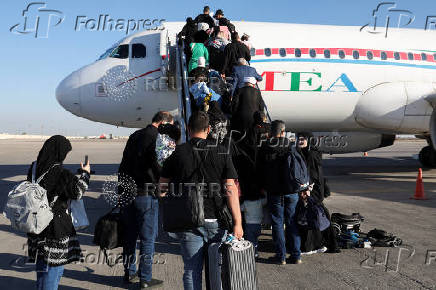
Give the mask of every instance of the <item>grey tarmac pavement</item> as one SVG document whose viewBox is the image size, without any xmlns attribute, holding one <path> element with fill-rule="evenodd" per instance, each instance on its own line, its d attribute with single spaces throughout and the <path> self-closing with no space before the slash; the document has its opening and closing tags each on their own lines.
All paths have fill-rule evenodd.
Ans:
<svg viewBox="0 0 436 290">
<path fill-rule="evenodd" d="M 303 257 L 303 264 L 281 266 L 267 263 L 267 258 L 273 255 L 270 231 L 263 231 L 261 238 L 261 262 L 257 263 L 259 289 L 436 289 L 436 170 L 423 170 L 425 192 L 429 200 L 421 201 L 408 199 L 413 195 L 419 162 L 413 158 L 426 143 L 420 140 L 401 140 L 391 147 L 378 149 L 370 152 L 367 158 L 362 153 L 328 156 L 324 158 L 325 169 L 333 194 L 325 202 L 330 211 L 348 213 L 359 212 L 366 218 L 361 230 L 366 231 L 375 228 L 382 228 L 403 238 L 404 246 L 400 248 L 352 249 L 343 251 L 339 254 L 319 254 Z M 64 164 L 74 171 L 87 153 L 96 173 L 92 178 L 89 191 L 84 199 L 92 227 L 79 232 L 79 239 L 88 257 L 85 263 L 67 265 L 59 289 L 125 289 L 121 281 L 123 270 L 119 265 L 109 269 L 98 255 L 98 248 L 91 243 L 95 221 L 111 208 L 101 198 L 102 184 L 116 172 L 126 140 L 77 140 L 72 142 L 73 149 Z M 0 215 L 0 289 L 34 289 L 36 276 L 32 265 L 24 264 L 26 239 L 24 235 L 13 231 L 5 218 Z M 32 140 L 0 140 L 0 210 L 4 205 L 8 191 L 23 178 L 31 161 L 35 159 L 43 142 Z M 164 289 L 182 289 L 183 264 L 177 243 L 158 242 L 155 247 L 158 254 L 153 271 L 154 278 L 165 280 Z M 122 250 L 116 249 L 112 253 L 119 254 Z M 138 285 L 132 285 L 129 289 L 137 289 Z"/>
</svg>

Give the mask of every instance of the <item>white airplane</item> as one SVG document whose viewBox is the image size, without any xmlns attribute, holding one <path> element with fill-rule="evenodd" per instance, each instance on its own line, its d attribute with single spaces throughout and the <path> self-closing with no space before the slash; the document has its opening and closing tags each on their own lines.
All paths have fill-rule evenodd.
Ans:
<svg viewBox="0 0 436 290">
<path fill-rule="evenodd" d="M 420 151 L 420 161 L 426 166 L 436 166 L 436 152 L 432 146 L 436 140 L 436 61 L 436 41 L 431 32 L 415 29 L 391 29 L 388 36 L 360 31 L 360 27 L 247 22 L 234 22 L 237 32 L 250 34 L 253 47 L 251 63 L 264 78 L 259 86 L 272 118 L 284 120 L 288 129 L 294 132 L 303 131 L 316 132 L 322 151 L 330 153 L 365 152 L 373 149 L 393 145 L 396 134 L 413 134 L 426 139 L 429 145 Z M 56 91 L 57 100 L 68 111 L 78 116 L 91 120 L 123 127 L 142 128 L 148 124 L 153 114 L 159 110 L 167 110 L 176 114 L 180 113 L 179 90 L 164 90 L 167 75 L 177 75 L 171 61 L 174 56 L 170 52 L 176 45 L 176 35 L 183 27 L 183 22 L 169 22 L 157 30 L 142 31 L 122 39 L 104 53 L 97 61 L 72 73 L 61 82 Z"/>
</svg>

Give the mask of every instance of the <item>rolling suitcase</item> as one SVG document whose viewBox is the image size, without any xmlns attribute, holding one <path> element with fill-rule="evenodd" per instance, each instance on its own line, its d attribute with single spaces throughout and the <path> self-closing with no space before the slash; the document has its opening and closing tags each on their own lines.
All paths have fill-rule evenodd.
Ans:
<svg viewBox="0 0 436 290">
<path fill-rule="evenodd" d="M 236 241 L 221 243 L 214 243 L 210 245 L 208 249 L 209 279 L 211 290 L 252 290 L 257 289 L 256 264 L 254 255 L 255 253 L 254 247 L 252 243 L 245 240 Z"/>
</svg>

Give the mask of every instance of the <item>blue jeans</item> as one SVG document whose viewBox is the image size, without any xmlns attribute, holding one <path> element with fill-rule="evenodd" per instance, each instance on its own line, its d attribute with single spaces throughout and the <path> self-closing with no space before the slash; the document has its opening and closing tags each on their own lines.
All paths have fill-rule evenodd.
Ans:
<svg viewBox="0 0 436 290">
<path fill-rule="evenodd" d="M 296 221 L 295 220 L 295 210 L 299 198 L 298 194 L 289 194 L 284 196 L 268 195 L 268 204 L 270 209 L 272 224 L 272 229 L 273 241 L 275 246 L 277 257 L 282 260 L 286 259 L 287 247 L 290 252 L 292 259 L 299 259 L 301 255 L 301 249 L 300 251 L 301 242 Z M 284 224 L 286 227 L 286 233 L 283 228 Z"/>
<path fill-rule="evenodd" d="M 226 233 L 225 230 L 220 229 L 217 222 L 206 222 L 204 227 L 200 227 L 190 231 L 178 233 L 177 235 L 180 240 L 181 252 L 184 264 L 184 269 L 183 282 L 185 290 L 202 290 L 202 277 L 203 265 L 208 249 L 208 245 L 212 243 L 224 241 Z M 206 275 L 206 281 L 208 281 L 208 277 Z"/>
<path fill-rule="evenodd" d="M 42 259 L 37 259 L 36 267 L 37 281 L 36 279 L 37 290 L 57 290 L 59 283 L 64 271 L 64 266 L 50 266 L 45 263 Z"/>
<path fill-rule="evenodd" d="M 150 196 L 137 196 L 134 201 L 124 210 L 123 215 L 125 223 L 125 233 L 123 249 L 123 257 L 125 272 L 125 274 L 134 275 L 136 272 L 136 244 L 138 235 L 140 239 L 139 248 L 140 252 L 139 267 L 138 275 L 141 281 L 150 281 L 152 278 L 152 270 L 153 258 L 155 247 L 155 242 L 158 230 L 158 200 Z"/>
<path fill-rule="evenodd" d="M 244 233 L 245 239 L 253 243 L 253 244 L 255 248 L 255 252 L 257 255 L 258 250 L 257 249 L 258 245 L 258 241 L 259 237 L 261 234 L 261 224 L 252 224 L 246 223 L 244 227 Z"/>
<path fill-rule="evenodd" d="M 261 233 L 261 225 L 263 218 L 263 211 L 264 199 L 260 199 L 252 201 L 250 200 L 245 200 L 242 206 L 244 214 L 245 219 L 244 230 L 245 235 L 245 239 L 253 243 L 255 248 L 255 252 L 257 253 L 258 239 Z"/>
</svg>

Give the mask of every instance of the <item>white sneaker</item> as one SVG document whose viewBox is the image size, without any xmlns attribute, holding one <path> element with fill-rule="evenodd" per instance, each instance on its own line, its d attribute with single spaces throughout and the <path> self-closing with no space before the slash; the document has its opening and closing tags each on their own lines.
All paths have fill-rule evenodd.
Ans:
<svg viewBox="0 0 436 290">
<path fill-rule="evenodd" d="M 327 247 L 323 247 L 321 248 L 317 250 L 316 249 L 316 253 L 325 253 L 327 251 Z"/>
</svg>

